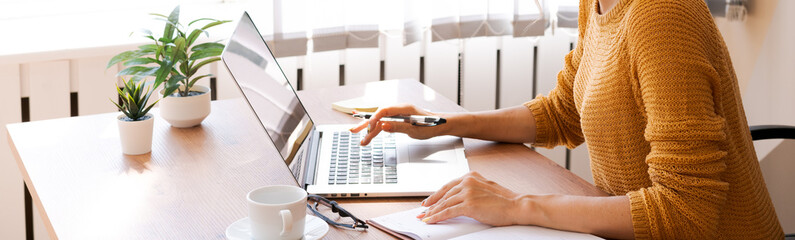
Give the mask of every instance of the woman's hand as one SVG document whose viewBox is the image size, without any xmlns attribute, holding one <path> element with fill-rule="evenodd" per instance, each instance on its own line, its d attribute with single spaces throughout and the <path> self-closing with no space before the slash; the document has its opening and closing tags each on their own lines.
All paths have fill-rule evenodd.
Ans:
<svg viewBox="0 0 795 240">
<path fill-rule="evenodd" d="M 369 120 L 365 120 L 357 126 L 350 129 L 351 132 L 356 133 L 366 128 L 369 129 L 368 133 L 361 141 L 361 145 L 368 145 L 372 139 L 379 134 L 382 130 L 388 132 L 399 132 L 404 133 L 413 138 L 418 139 L 425 139 L 441 135 L 443 135 L 444 126 L 450 124 L 428 127 L 414 126 L 408 123 L 394 122 L 384 122 L 380 121 L 381 118 L 391 116 L 403 116 L 416 115 L 437 116 L 439 115 L 418 108 L 413 105 L 407 104 L 401 104 L 378 109 Z"/>
<path fill-rule="evenodd" d="M 462 177 L 452 181 L 444 186 L 438 191 L 430 196 L 422 202 L 422 206 L 430 206 L 426 212 L 417 216 L 424 222 L 429 223 L 435 223 L 459 216 L 467 216 L 486 224 L 494 226 L 502 226 L 520 224 L 517 217 L 520 213 L 521 204 L 519 203 L 520 195 L 491 181 L 486 179 L 477 172 L 470 172 Z"/>
</svg>

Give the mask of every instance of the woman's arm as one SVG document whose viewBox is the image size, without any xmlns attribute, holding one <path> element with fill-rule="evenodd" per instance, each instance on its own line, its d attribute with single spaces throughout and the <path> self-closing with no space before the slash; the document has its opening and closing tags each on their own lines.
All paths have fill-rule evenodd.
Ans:
<svg viewBox="0 0 795 240">
<path fill-rule="evenodd" d="M 613 196 L 603 197 L 560 195 L 523 195 L 518 199 L 520 207 L 519 225 L 534 225 L 564 230 L 589 233 L 611 239 L 634 239 L 633 227 L 631 217 L 629 200 L 627 196 Z"/>
<path fill-rule="evenodd" d="M 449 183 L 422 202 L 423 206 L 430 206 L 427 212 L 416 217 L 429 224 L 435 223 L 459 216 L 468 216 L 486 224 L 497 226 L 514 225 L 534 225 L 563 230 L 589 233 L 608 238 L 633 239 L 633 228 L 631 219 L 629 199 L 625 196 L 596 197 L 559 195 L 520 195 L 491 181 L 486 179 L 476 172 L 471 172 L 466 175 Z"/>
<path fill-rule="evenodd" d="M 462 113 L 451 116 L 453 122 L 460 122 L 457 126 L 449 129 L 447 135 L 453 135 L 463 137 L 480 139 L 494 141 L 516 143 L 533 143 L 535 140 L 536 132 L 535 120 L 530 110 L 523 106 L 515 106 L 513 107 L 495 110 L 470 113 Z"/>
<path fill-rule="evenodd" d="M 352 132 L 358 132 L 369 127 L 369 132 L 362 141 L 362 145 L 366 145 L 382 130 L 389 132 L 398 132 L 405 133 L 414 138 L 423 139 L 443 135 L 449 135 L 495 141 L 518 143 L 533 143 L 536 135 L 535 121 L 531 111 L 523 106 L 519 106 L 496 110 L 467 113 L 433 113 L 417 108 L 412 105 L 397 105 L 379 109 L 369 121 L 364 121 L 358 126 L 351 129 Z M 444 117 L 448 123 L 432 127 L 419 127 L 404 123 L 378 121 L 383 117 L 396 115 L 432 115 Z"/>
</svg>

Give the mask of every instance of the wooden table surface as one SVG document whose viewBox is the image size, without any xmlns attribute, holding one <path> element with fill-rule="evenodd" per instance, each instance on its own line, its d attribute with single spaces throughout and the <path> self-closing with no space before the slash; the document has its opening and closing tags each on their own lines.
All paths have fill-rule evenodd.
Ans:
<svg viewBox="0 0 795 240">
<path fill-rule="evenodd" d="M 8 138 L 20 169 L 51 236 L 61 239 L 225 239 L 224 231 L 232 222 L 247 216 L 246 193 L 256 187 L 278 184 L 297 185 L 251 111 L 241 98 L 213 102 L 211 115 L 200 126 L 188 129 L 171 128 L 162 118 L 155 117 L 152 152 L 144 155 L 128 156 L 122 155 L 115 118 L 119 113 L 112 113 L 8 125 Z M 605 195 L 601 191 L 575 175 L 521 144 L 507 144 L 465 139 L 466 153 L 471 169 L 515 191 L 539 194 Z M 298 93 L 316 124 L 358 122 L 348 116 L 331 110 L 330 102 L 361 96 L 377 97 L 385 103 L 409 102 L 434 111 L 464 111 L 461 107 L 414 80 L 393 80 L 358 85 L 303 91 Z M 340 199 L 344 207 L 361 218 L 366 219 L 419 206 L 420 198 Z M 375 228 L 363 233 L 332 228 L 326 239 L 356 239 L 361 238 L 392 239 Z"/>
</svg>

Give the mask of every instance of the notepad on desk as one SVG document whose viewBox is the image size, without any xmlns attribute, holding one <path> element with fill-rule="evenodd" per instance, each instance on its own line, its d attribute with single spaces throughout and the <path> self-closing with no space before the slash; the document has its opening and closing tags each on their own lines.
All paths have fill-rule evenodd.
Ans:
<svg viewBox="0 0 795 240">
<path fill-rule="evenodd" d="M 450 219 L 434 224 L 427 224 L 416 218 L 427 207 L 422 207 L 374 218 L 367 221 L 368 223 L 394 236 L 402 239 L 423 240 L 450 239 L 458 240 L 481 239 L 547 239 L 564 240 L 587 239 L 603 239 L 589 234 L 562 231 L 534 226 L 517 226 L 495 227 L 481 223 L 469 217 L 458 217 Z"/>
<path fill-rule="evenodd" d="M 353 114 L 353 111 L 362 112 L 375 112 L 379 107 L 379 103 L 375 100 L 362 97 L 355 98 L 339 101 L 332 103 L 332 109 L 341 112 L 349 114 Z"/>
</svg>

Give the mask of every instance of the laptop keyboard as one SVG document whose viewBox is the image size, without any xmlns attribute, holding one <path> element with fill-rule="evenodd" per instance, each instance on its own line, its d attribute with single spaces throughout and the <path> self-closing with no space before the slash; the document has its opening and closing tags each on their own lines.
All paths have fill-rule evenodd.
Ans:
<svg viewBox="0 0 795 240">
<path fill-rule="evenodd" d="M 332 185 L 355 184 L 394 184 L 398 182 L 397 175 L 397 163 L 395 137 L 391 134 L 380 134 L 374 138 L 368 146 L 360 146 L 359 142 L 365 133 L 358 134 L 345 131 L 333 133 L 333 139 L 328 183 Z"/>
</svg>

